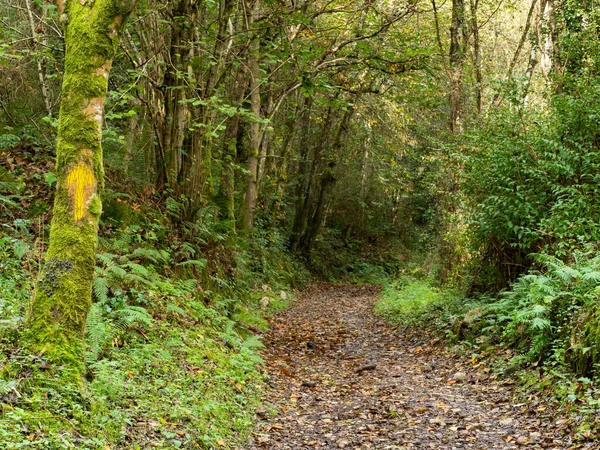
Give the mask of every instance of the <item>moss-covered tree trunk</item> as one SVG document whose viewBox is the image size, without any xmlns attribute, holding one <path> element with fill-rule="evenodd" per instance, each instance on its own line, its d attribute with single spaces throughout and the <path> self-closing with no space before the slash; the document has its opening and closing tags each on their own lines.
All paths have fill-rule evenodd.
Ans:
<svg viewBox="0 0 600 450">
<path fill-rule="evenodd" d="M 57 144 L 57 190 L 55 199 L 49 246 L 44 267 L 38 281 L 30 313 L 28 337 L 31 350 L 53 368 L 63 367 L 64 375 L 76 378 L 83 370 L 83 347 L 86 319 L 91 303 L 99 218 L 101 214 L 101 202 L 98 194 L 103 185 L 103 171 L 101 139 L 105 95 L 107 91 L 109 72 L 117 50 L 120 36 L 135 1 L 103 0 L 61 0 L 57 2 L 65 34 L 65 65 Z"/>
</svg>

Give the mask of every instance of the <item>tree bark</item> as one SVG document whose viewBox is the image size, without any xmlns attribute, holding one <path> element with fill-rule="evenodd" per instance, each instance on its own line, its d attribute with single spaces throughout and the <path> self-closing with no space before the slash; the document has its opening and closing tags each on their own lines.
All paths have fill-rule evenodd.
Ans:
<svg viewBox="0 0 600 450">
<path fill-rule="evenodd" d="M 58 7 L 65 24 L 65 68 L 60 109 L 57 145 L 57 188 L 50 234 L 50 241 L 44 267 L 38 280 L 28 322 L 28 337 L 32 352 L 50 363 L 50 367 L 64 367 L 61 375 L 71 380 L 78 380 L 83 369 L 84 334 L 87 315 L 92 302 L 92 289 L 97 243 L 98 224 L 102 209 L 99 193 L 103 185 L 103 159 L 101 141 L 104 100 L 107 91 L 109 73 L 113 59 L 117 51 L 121 34 L 136 1 L 100 0 L 95 1 L 67 0 L 58 2 Z"/>
<path fill-rule="evenodd" d="M 225 213 L 227 219 L 232 229 L 235 229 L 235 175 L 234 164 L 237 154 L 239 123 L 240 125 L 240 114 L 238 112 L 228 119 L 225 132 L 225 137 L 223 147 L 223 176 L 221 188 Z M 232 97 L 232 102 L 237 108 L 241 108 L 248 81 L 245 68 L 243 66 L 239 68 L 235 83 L 234 90 Z"/>
<path fill-rule="evenodd" d="M 464 0 L 452 0 L 452 20 L 450 34 L 451 39 L 449 55 L 450 65 L 450 82 L 451 82 L 449 99 L 450 109 L 450 118 L 449 122 L 450 128 L 453 133 L 460 132 L 461 128 L 463 99 L 462 85 L 462 81 L 464 58 L 464 43 L 462 37 L 465 24 L 465 5 Z"/>
<path fill-rule="evenodd" d="M 535 33 L 531 40 L 532 42 L 529 59 L 525 75 L 525 84 L 522 99 L 523 97 L 523 104 L 526 105 L 528 104 L 531 85 L 535 69 L 539 62 L 538 58 L 539 46 L 539 38 L 538 40 L 540 24 L 543 18 L 543 12 L 546 6 L 547 0 L 538 0 L 536 5 L 537 10 L 534 22 L 534 29 L 533 33 Z"/>
<path fill-rule="evenodd" d="M 532 19 L 538 0 L 532 0 L 532 2 L 528 13 L 523 31 L 518 45 L 516 49 L 508 69 L 506 77 L 506 80 L 510 82 L 513 78 L 513 73 L 518 61 L 522 50 L 526 42 L 529 35 L 529 31 L 531 26 Z M 493 105 L 499 105 L 498 99 L 500 98 L 500 92 L 497 92 L 494 97 L 491 103 Z"/>
<path fill-rule="evenodd" d="M 352 109 L 348 109 L 342 118 L 336 134 L 335 140 L 332 146 L 330 159 L 320 178 L 320 184 L 318 194 L 312 214 L 308 221 L 306 229 L 301 240 L 300 249 L 303 254 L 308 257 L 314 246 L 324 221 L 327 202 L 336 180 L 335 176 L 336 156 L 343 144 L 343 138 L 348 128 L 353 111 Z"/>
<path fill-rule="evenodd" d="M 555 19 L 554 4 L 553 0 L 547 0 L 541 13 L 541 22 L 543 26 L 543 30 L 538 29 L 538 35 L 539 45 L 541 52 L 541 58 L 540 65 L 543 75 L 548 83 L 549 82 L 553 66 L 554 46 Z"/>
<path fill-rule="evenodd" d="M 478 12 L 479 0 L 470 0 L 470 17 L 471 33 L 473 37 L 473 63 L 476 81 L 475 86 L 475 96 L 477 112 L 480 114 L 483 108 L 483 80 L 481 60 L 481 49 L 479 33 Z"/>
<path fill-rule="evenodd" d="M 279 221 L 282 217 L 283 201 L 286 184 L 288 180 L 288 170 L 290 153 L 290 149 L 295 138 L 297 130 L 299 127 L 300 112 L 303 105 L 299 102 L 294 110 L 293 116 L 288 117 L 286 121 L 285 132 L 280 152 L 280 162 L 277 166 L 273 162 L 273 171 L 276 175 L 276 194 L 272 206 L 273 216 Z"/>
<path fill-rule="evenodd" d="M 50 117 L 52 114 L 52 104 L 50 99 L 49 90 L 46 80 L 46 77 L 42 62 L 43 56 L 38 54 L 35 58 L 37 68 L 38 78 L 43 99 L 46 110 Z M 32 36 L 35 51 L 40 51 L 40 44 L 37 37 L 37 33 L 32 10 L 30 0 L 25 0 L 25 4 L 27 11 L 29 24 Z"/>
<path fill-rule="evenodd" d="M 302 209 L 304 205 L 305 194 L 307 190 L 309 182 L 308 169 L 308 162 L 310 150 L 309 140 L 310 136 L 312 104 L 314 100 L 311 95 L 310 97 L 305 97 L 304 104 L 304 112 L 302 115 L 299 144 L 301 148 L 297 171 L 298 175 L 296 182 L 295 195 L 295 201 L 296 203 L 294 220 L 290 237 L 290 249 L 295 252 L 300 240 L 303 228 L 302 219 Z"/>
<path fill-rule="evenodd" d="M 250 144 L 247 162 L 247 168 L 248 172 L 247 181 L 247 186 L 242 214 L 242 229 L 251 229 L 254 224 L 255 211 L 258 197 L 258 176 L 260 144 L 260 114 L 261 110 L 260 97 L 260 79 L 259 56 L 260 50 L 258 36 L 253 36 L 251 46 L 248 65 L 249 69 L 250 83 L 251 112 L 254 118 L 249 128 Z M 248 17 L 249 29 L 251 24 L 257 19 L 259 12 L 259 0 L 255 0 L 246 2 Z"/>
</svg>

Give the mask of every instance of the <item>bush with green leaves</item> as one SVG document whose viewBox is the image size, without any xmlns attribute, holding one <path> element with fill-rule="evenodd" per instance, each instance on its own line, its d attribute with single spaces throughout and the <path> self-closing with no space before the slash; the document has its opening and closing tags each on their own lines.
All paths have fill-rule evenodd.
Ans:
<svg viewBox="0 0 600 450">
<path fill-rule="evenodd" d="M 264 296 L 271 297 L 273 306 L 281 303 L 280 290 L 288 291 L 296 267 L 284 250 L 281 237 L 260 233 L 255 243 L 243 248 L 233 236 L 226 241 L 209 235 L 214 224 L 199 224 L 189 232 L 197 237 L 189 242 L 182 242 L 169 226 L 150 216 L 147 222 L 118 229 L 107 229 L 101 237 L 93 288 L 94 302 L 87 319 L 86 386 L 84 394 L 48 379 L 42 387 L 32 384 L 27 374 L 33 357 L 20 350 L 17 339 L 25 314 L 37 264 L 30 220 L 2 226 L 6 232 L 0 239 L 0 310 L 3 314 L 0 330 L 1 367 L 11 367 L 11 376 L 0 383 L 0 394 L 7 403 L 3 406 L 4 421 L 0 423 L 0 447 L 5 448 L 59 449 L 68 448 L 185 448 L 236 448 L 242 445 L 250 430 L 262 383 L 258 350 L 262 345 L 255 333 L 266 329 Z M 211 250 L 218 256 L 210 264 L 217 264 L 227 258 L 233 262 L 233 272 L 212 270 L 207 260 Z M 28 432 L 23 423 L 35 425 Z M 12 372 L 18 372 L 24 376 L 12 377 Z"/>
<path fill-rule="evenodd" d="M 492 114 L 486 124 L 471 130 L 462 142 L 460 158 L 466 170 L 463 182 L 467 196 L 467 218 L 484 262 L 497 268 L 504 281 L 478 280 L 491 287 L 501 286 L 532 267 L 533 261 L 528 255 L 542 252 L 563 258 L 575 251 L 582 250 L 587 243 L 599 241 L 600 236 L 600 153 L 598 146 L 600 135 L 596 121 L 600 114 L 600 81 L 594 79 L 590 86 L 580 86 L 576 95 L 568 94 L 554 95 L 550 108 L 532 105 L 527 108 L 512 105 Z"/>
<path fill-rule="evenodd" d="M 483 336 L 487 341 L 514 348 L 529 362 L 553 361 L 570 366 L 581 375 L 589 375 L 595 372 L 596 366 L 600 361 L 600 323 L 597 319 L 600 309 L 598 301 L 600 294 L 600 257 L 594 257 L 589 253 L 578 253 L 572 256 L 573 262 L 568 264 L 553 256 L 539 254 L 533 257 L 541 269 L 522 276 L 506 291 L 502 292 L 496 300 L 480 305 L 471 337 Z"/>
</svg>

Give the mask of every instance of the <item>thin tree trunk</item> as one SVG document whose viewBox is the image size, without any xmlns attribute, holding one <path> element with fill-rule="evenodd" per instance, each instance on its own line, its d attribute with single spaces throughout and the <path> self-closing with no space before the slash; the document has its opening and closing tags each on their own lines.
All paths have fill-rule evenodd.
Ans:
<svg viewBox="0 0 600 450">
<path fill-rule="evenodd" d="M 317 175 L 319 169 L 321 165 L 323 149 L 326 147 L 333 115 L 333 106 L 330 105 L 323 123 L 321 133 L 313 151 L 312 163 L 310 167 L 310 172 L 306 173 L 308 170 L 302 174 L 304 178 L 303 189 L 297 205 L 292 236 L 296 239 L 292 243 L 292 250 L 299 248 L 302 250 L 305 246 L 302 242 L 303 237 L 305 236 L 309 221 L 313 214 L 316 205 L 315 200 L 314 184 L 318 182 Z"/>
<path fill-rule="evenodd" d="M 291 146 L 294 140 L 298 128 L 297 124 L 298 122 L 297 118 L 302 107 L 298 104 L 295 109 L 294 115 L 286 120 L 286 129 L 280 153 L 280 162 L 278 166 L 274 165 L 273 170 L 277 177 L 276 186 L 276 193 L 272 208 L 274 217 L 278 219 L 282 218 L 282 213 L 283 201 L 285 190 L 285 186 L 288 179 L 289 154 Z"/>
<path fill-rule="evenodd" d="M 334 174 L 336 163 L 334 159 L 329 161 L 322 176 L 318 195 L 314 209 L 314 213 L 310 219 L 302 240 L 300 249 L 304 255 L 308 256 L 312 250 L 319 234 L 324 221 L 327 201 L 335 183 L 336 179 Z M 344 134 L 347 130 L 353 111 L 352 109 L 348 109 L 341 120 L 333 145 L 331 154 L 335 156 L 342 146 Z"/>
<path fill-rule="evenodd" d="M 540 65 L 542 73 L 547 82 L 549 83 L 553 65 L 554 43 L 554 39 L 555 17 L 553 0 L 547 0 L 541 13 L 541 24 L 545 25 L 543 30 L 538 29 L 538 40 L 541 53 L 541 58 Z"/>
<path fill-rule="evenodd" d="M 240 114 L 238 112 L 228 119 L 225 132 L 225 137 L 223 147 L 223 171 L 222 194 L 224 197 L 224 205 L 227 219 L 230 223 L 232 228 L 235 229 L 235 196 L 234 198 L 235 179 L 234 162 L 237 154 L 238 136 L 240 118 Z M 235 106 L 239 108 L 243 100 L 247 85 L 248 79 L 244 68 L 240 66 L 236 79 L 232 101 Z"/>
<path fill-rule="evenodd" d="M 191 0 L 184 0 L 169 7 L 174 18 L 170 36 L 167 40 L 168 44 L 168 51 L 166 55 L 164 79 L 162 80 L 160 89 L 163 93 L 161 102 L 164 107 L 164 113 L 160 118 L 162 123 L 159 128 L 158 137 L 161 141 L 162 155 L 164 159 L 167 182 L 177 195 L 185 193 L 185 185 L 181 180 L 187 176 L 183 172 L 185 156 L 182 151 L 184 144 L 190 145 L 189 138 L 185 143 L 188 129 L 189 108 L 186 102 L 190 97 L 187 87 L 184 82 L 184 73 L 189 67 L 190 50 L 189 49 L 193 28 L 189 20 L 193 12 Z M 193 156 L 188 154 L 187 159 Z"/>
<path fill-rule="evenodd" d="M 318 196 L 314 212 L 303 238 L 301 248 L 302 253 L 308 256 L 313 248 L 321 228 L 325 214 L 326 199 L 329 197 L 329 194 L 335 182 L 334 170 L 336 165 L 333 161 L 328 164 L 325 173 L 322 178 Z"/>
<path fill-rule="evenodd" d="M 508 69 L 506 77 L 506 81 L 511 81 L 513 77 L 514 70 L 519 59 L 522 50 L 528 37 L 533 15 L 534 15 L 535 8 L 539 0 L 533 0 L 529 9 L 523 32 Z M 497 92 L 494 97 L 491 105 L 495 105 L 498 100 L 500 96 L 500 92 Z"/>
<path fill-rule="evenodd" d="M 248 61 L 250 81 L 251 112 L 254 118 L 249 128 L 250 142 L 247 164 L 248 175 L 247 178 L 247 186 L 242 214 L 242 229 L 251 229 L 254 224 L 254 218 L 258 195 L 258 172 L 260 145 L 260 123 L 258 122 L 261 116 L 260 91 L 259 48 L 259 37 L 255 36 L 251 45 L 251 49 Z M 247 12 L 249 15 L 248 21 L 250 25 L 255 21 L 259 13 L 259 0 L 254 0 L 252 4 L 250 2 L 246 2 Z"/>
<path fill-rule="evenodd" d="M 111 0 L 97 0 L 93 3 L 76 0 L 58 1 L 59 12 L 69 17 L 65 28 L 65 72 L 63 81 L 57 144 L 57 187 L 48 250 L 44 267 L 38 280 L 28 322 L 29 326 L 28 337 L 32 352 L 50 363 L 50 368 L 62 368 L 64 381 L 78 381 L 83 368 L 84 335 L 86 319 L 92 300 L 92 290 L 97 242 L 98 224 L 102 208 L 99 193 L 103 185 L 103 171 L 101 139 L 104 99 L 107 91 L 109 71 L 118 47 L 120 36 L 135 2 Z"/>
<path fill-rule="evenodd" d="M 304 112 L 302 116 L 299 144 L 301 149 L 297 172 L 298 176 L 295 192 L 296 209 L 290 239 L 290 247 L 292 251 L 296 251 L 301 235 L 303 228 L 302 219 L 302 209 L 304 206 L 304 199 L 308 184 L 308 161 L 310 149 L 309 142 L 311 119 L 311 113 L 313 101 L 312 97 L 305 97 Z"/>
<path fill-rule="evenodd" d="M 464 0 L 452 0 L 452 21 L 450 33 L 451 40 L 449 53 L 451 82 L 449 99 L 450 111 L 450 121 L 449 119 L 450 130 L 454 133 L 461 131 L 462 111 L 463 102 L 462 81 L 464 58 L 464 43 L 461 38 L 463 33 L 463 28 L 465 25 L 465 7 Z"/>
<path fill-rule="evenodd" d="M 483 108 L 483 79 L 481 63 L 481 52 L 479 35 L 478 8 L 479 0 L 470 0 L 471 26 L 471 33 L 473 37 L 473 62 L 475 73 L 476 82 L 475 85 L 475 90 L 476 108 L 478 113 L 481 113 Z"/>
<path fill-rule="evenodd" d="M 133 158 L 133 152 L 135 145 L 136 140 L 139 136 L 138 135 L 139 130 L 138 126 L 139 120 L 139 115 L 134 113 L 129 119 L 128 131 L 127 133 L 125 151 L 123 157 L 123 169 L 125 174 L 129 174 L 129 166 Z M 129 106 L 130 108 L 134 107 L 139 106 L 139 100 L 134 99 Z M 146 170 L 146 167 L 143 169 Z"/>
<path fill-rule="evenodd" d="M 272 135 L 272 127 L 266 127 L 264 131 L 261 139 L 259 161 L 258 171 L 257 178 L 257 183 L 259 188 L 265 172 L 267 157 L 271 141 Z M 265 102 L 265 110 L 267 111 L 267 115 L 273 108 L 273 95 L 272 91 L 270 91 Z"/>
<path fill-rule="evenodd" d="M 366 200 L 365 195 L 366 184 L 368 172 L 368 164 L 370 147 L 372 139 L 372 126 L 367 123 L 367 136 L 363 143 L 362 153 L 361 168 L 361 177 L 359 195 L 359 199 L 361 203 L 360 210 L 360 222 L 361 226 L 365 226 L 365 209 L 364 205 Z"/>
<path fill-rule="evenodd" d="M 534 25 L 535 33 L 534 37 L 532 38 L 532 42 L 529 59 L 525 75 L 525 85 L 523 93 L 523 104 L 527 104 L 529 99 L 529 95 L 535 69 L 539 62 L 538 57 L 539 47 L 538 32 L 542 18 L 543 11 L 545 10 L 547 0 L 538 0 L 537 5 L 537 12 Z"/>
<path fill-rule="evenodd" d="M 43 56 L 38 54 L 35 58 L 37 69 L 38 78 L 43 99 L 46 110 L 50 117 L 52 114 L 52 105 L 49 94 L 49 89 L 46 81 L 45 72 L 42 64 Z M 37 37 L 36 27 L 34 21 L 33 13 L 31 8 L 31 4 L 30 0 L 24 0 L 28 15 L 28 19 L 35 51 L 40 51 L 41 47 Z"/>
</svg>

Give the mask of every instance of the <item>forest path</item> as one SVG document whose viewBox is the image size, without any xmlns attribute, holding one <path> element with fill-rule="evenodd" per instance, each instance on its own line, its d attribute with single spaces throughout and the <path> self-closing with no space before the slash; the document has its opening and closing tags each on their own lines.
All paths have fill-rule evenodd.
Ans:
<svg viewBox="0 0 600 450">
<path fill-rule="evenodd" d="M 265 399 L 278 413 L 274 416 L 267 410 L 256 411 L 262 421 L 257 426 L 253 441 L 246 449 L 451 449 L 483 449 L 542 448 L 557 449 L 597 447 L 567 445 L 563 426 L 545 407 L 534 399 L 526 403 L 516 404 L 512 402 L 511 388 L 492 379 L 484 367 L 474 367 L 467 359 L 447 353 L 441 346 L 432 345 L 427 337 L 408 336 L 392 328 L 372 312 L 377 296 L 377 288 L 354 286 L 337 287 L 320 285 L 315 287 L 272 320 L 271 329 L 264 341 L 266 348 L 263 354 L 269 379 Z"/>
</svg>

